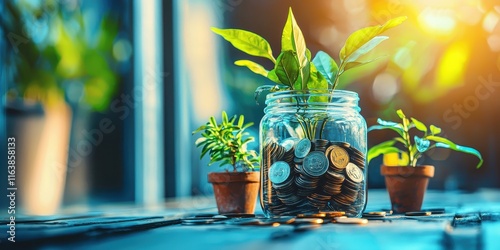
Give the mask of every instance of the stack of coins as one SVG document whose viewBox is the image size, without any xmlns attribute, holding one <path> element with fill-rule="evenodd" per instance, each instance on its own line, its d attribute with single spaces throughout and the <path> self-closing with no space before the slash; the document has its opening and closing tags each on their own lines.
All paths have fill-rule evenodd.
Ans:
<svg viewBox="0 0 500 250">
<path fill-rule="evenodd" d="M 301 213 L 316 213 L 323 210 L 343 211 L 350 216 L 360 215 L 364 205 L 364 171 L 365 157 L 361 151 L 345 142 L 332 142 L 322 139 L 311 140 L 307 139 L 288 138 L 279 142 L 274 139 L 266 140 L 262 153 L 262 170 L 264 174 L 262 182 L 262 192 L 261 197 L 265 208 L 273 215 L 295 215 Z"/>
<path fill-rule="evenodd" d="M 302 201 L 300 197 L 296 195 L 296 188 L 294 184 L 294 176 L 290 167 L 289 164 L 283 161 L 278 161 L 273 164 L 269 170 L 269 177 L 272 183 L 273 188 L 275 188 L 277 196 L 284 204 L 292 206 L 296 205 Z"/>
<path fill-rule="evenodd" d="M 349 147 L 347 151 L 349 152 L 350 157 L 350 161 L 363 170 L 364 170 L 365 162 L 365 157 L 363 153 L 357 149 L 353 147 Z"/>
<path fill-rule="evenodd" d="M 326 174 L 325 175 L 325 183 L 323 186 L 323 192 L 332 196 L 335 195 L 339 194 L 341 191 L 342 185 L 345 179 L 345 176 L 332 170 L 328 170 Z"/>
<path fill-rule="evenodd" d="M 294 152 L 295 148 L 295 140 L 289 138 L 285 140 L 280 144 L 285 150 L 285 152 L 282 160 L 286 162 L 291 166 L 295 166 L 294 161 L 295 156 Z"/>
<path fill-rule="evenodd" d="M 272 163 L 279 160 L 282 157 L 279 149 L 280 145 L 274 139 L 270 138 L 265 142 L 265 146 L 263 147 L 262 154 L 263 158 L 262 159 L 261 166 L 263 173 L 268 174 Z M 264 204 L 270 204 L 270 207 L 276 208 L 284 205 L 279 198 L 278 200 L 276 189 L 272 187 L 269 178 L 264 178 L 262 181 L 262 187 L 261 198 Z"/>
<path fill-rule="evenodd" d="M 357 199 L 359 191 L 361 187 L 361 183 L 364 179 L 363 171 L 353 163 L 349 162 L 346 167 L 346 178 L 342 187 L 341 193 L 333 198 L 334 201 L 343 205 L 349 205 L 353 203 Z"/>
<path fill-rule="evenodd" d="M 317 139 L 315 140 L 314 141 L 314 150 L 316 151 L 320 151 L 324 153 L 325 152 L 327 147 L 329 143 L 329 141 L 324 139 Z"/>
</svg>

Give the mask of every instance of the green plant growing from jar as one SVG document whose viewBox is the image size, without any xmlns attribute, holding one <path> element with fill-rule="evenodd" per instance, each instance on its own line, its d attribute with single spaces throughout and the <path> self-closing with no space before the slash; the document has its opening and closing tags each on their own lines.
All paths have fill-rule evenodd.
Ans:
<svg viewBox="0 0 500 250">
<path fill-rule="evenodd" d="M 363 59 L 364 55 L 389 38 L 380 34 L 402 23 L 407 17 L 399 17 L 389 20 L 385 24 L 363 28 L 352 33 L 346 41 L 339 54 L 339 64 L 325 52 L 319 51 L 313 56 L 312 52 L 308 49 L 303 35 L 290 8 L 286 22 L 282 32 L 280 53 L 275 57 L 269 43 L 263 37 L 245 30 L 212 28 L 212 31 L 224 38 L 236 48 L 252 56 L 266 58 L 274 64 L 270 70 L 251 60 L 237 60 L 234 65 L 246 67 L 254 73 L 263 76 L 275 83 L 274 85 L 264 85 L 256 89 L 256 97 L 265 90 L 270 92 L 266 97 L 265 115 L 260 122 L 261 187 L 261 205 L 265 214 L 269 216 L 294 215 L 301 213 L 317 213 L 321 211 L 340 211 L 349 216 L 360 217 L 366 203 L 365 166 L 366 144 L 366 123 L 363 117 L 359 114 L 358 95 L 351 91 L 336 90 L 341 77 L 346 71 L 369 63 L 377 59 Z"/>
</svg>

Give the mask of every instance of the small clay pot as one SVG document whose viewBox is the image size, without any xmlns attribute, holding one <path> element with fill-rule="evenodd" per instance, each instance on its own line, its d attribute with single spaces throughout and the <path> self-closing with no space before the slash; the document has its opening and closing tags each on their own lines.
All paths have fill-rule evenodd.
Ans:
<svg viewBox="0 0 500 250">
<path fill-rule="evenodd" d="M 258 172 L 212 172 L 208 174 L 208 181 L 213 185 L 215 197 L 219 213 L 221 214 L 232 213 L 239 213 L 254 214 L 259 188 L 260 173 Z"/>
<path fill-rule="evenodd" d="M 425 193 L 427 188 L 429 179 L 434 176 L 434 166 L 426 165 L 413 167 L 409 166 L 388 166 L 382 165 L 381 170 L 381 174 L 385 177 L 385 181 L 392 205 L 392 210 L 398 213 L 402 213 L 412 211 L 420 211 Z"/>
</svg>

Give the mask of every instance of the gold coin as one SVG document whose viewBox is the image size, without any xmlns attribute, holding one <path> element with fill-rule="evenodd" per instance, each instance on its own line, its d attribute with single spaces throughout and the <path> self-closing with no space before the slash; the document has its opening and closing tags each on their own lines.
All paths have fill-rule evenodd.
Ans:
<svg viewBox="0 0 500 250">
<path fill-rule="evenodd" d="M 355 218 L 337 218 L 334 220 L 338 223 L 345 224 L 364 224 L 368 223 L 368 221 L 367 219 Z"/>
<path fill-rule="evenodd" d="M 333 146 L 333 148 L 330 153 L 330 157 L 329 155 L 330 160 L 335 167 L 339 169 L 343 169 L 346 167 L 350 160 L 348 153 L 346 150 L 338 146 Z"/>
</svg>

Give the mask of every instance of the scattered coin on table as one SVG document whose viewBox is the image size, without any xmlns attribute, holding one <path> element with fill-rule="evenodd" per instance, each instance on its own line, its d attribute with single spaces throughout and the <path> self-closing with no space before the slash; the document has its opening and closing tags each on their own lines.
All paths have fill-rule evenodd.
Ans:
<svg viewBox="0 0 500 250">
<path fill-rule="evenodd" d="M 413 212 L 406 212 L 405 215 L 408 216 L 429 216 L 433 213 L 432 212 L 420 211 L 417 211 Z"/>
<path fill-rule="evenodd" d="M 346 224 L 364 224 L 368 223 L 368 221 L 367 219 L 357 218 L 337 218 L 333 220 L 337 223 Z"/>
<path fill-rule="evenodd" d="M 384 211 L 373 211 L 371 212 L 367 212 L 363 213 L 363 217 L 385 217 L 387 213 Z"/>
</svg>

